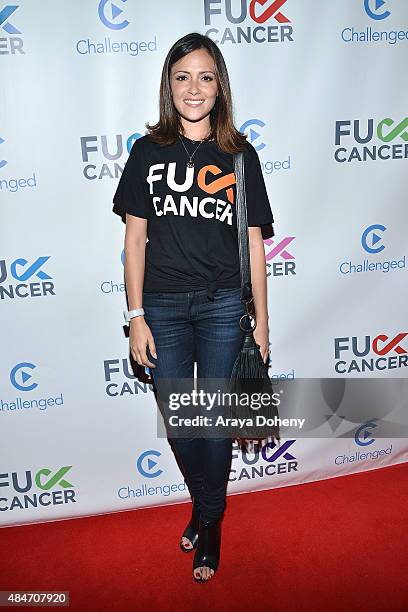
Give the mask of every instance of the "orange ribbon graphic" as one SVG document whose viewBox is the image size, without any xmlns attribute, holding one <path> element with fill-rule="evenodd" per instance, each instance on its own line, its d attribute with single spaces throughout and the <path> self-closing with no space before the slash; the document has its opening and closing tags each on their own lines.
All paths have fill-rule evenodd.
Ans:
<svg viewBox="0 0 408 612">
<path fill-rule="evenodd" d="M 222 170 L 218 167 L 214 165 L 207 165 L 200 169 L 197 176 L 197 184 L 202 190 L 209 194 L 214 194 L 223 189 L 226 189 L 227 198 L 233 205 L 234 201 L 234 192 L 231 186 L 235 184 L 235 174 L 231 173 L 214 180 L 208 184 L 206 181 L 207 173 L 211 173 L 213 175 L 218 175 L 222 173 Z"/>
</svg>

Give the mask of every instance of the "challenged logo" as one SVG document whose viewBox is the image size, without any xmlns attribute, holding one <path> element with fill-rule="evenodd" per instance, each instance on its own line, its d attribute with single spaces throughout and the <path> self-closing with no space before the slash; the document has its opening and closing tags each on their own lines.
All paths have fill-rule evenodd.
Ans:
<svg viewBox="0 0 408 612">
<path fill-rule="evenodd" d="M 361 242 L 363 249 L 370 253 L 377 253 L 382 251 L 386 247 L 382 244 L 377 244 L 382 241 L 382 236 L 378 236 L 378 232 L 382 232 L 386 231 L 385 226 L 378 224 L 373 224 L 366 228 L 363 233 L 361 238 Z"/>
<path fill-rule="evenodd" d="M 163 483 L 161 478 L 159 484 L 147 483 L 145 482 L 139 483 L 136 488 L 133 483 L 118 487 L 118 495 L 119 499 L 132 501 L 136 498 L 147 497 L 167 497 L 184 493 L 187 487 L 185 481 Z M 155 479 L 162 475 L 164 471 L 158 467 L 158 461 L 155 459 L 161 457 L 162 453 L 152 448 L 141 453 L 136 460 L 136 469 L 143 479 Z"/>
<path fill-rule="evenodd" d="M 357 445 L 362 446 L 368 446 L 372 444 L 375 440 L 373 436 L 372 429 L 377 427 L 377 423 L 373 420 L 368 422 L 367 422 L 362 425 L 356 430 L 354 438 Z"/>
<path fill-rule="evenodd" d="M 75 48 L 77 53 L 82 56 L 106 54 L 127 54 L 133 57 L 139 57 L 157 51 L 157 37 L 155 33 L 151 40 L 144 39 L 140 40 L 124 40 L 119 37 L 130 22 L 125 17 L 124 9 L 128 8 L 126 4 L 127 0 L 117 0 L 113 3 L 108 0 L 100 0 L 98 7 L 98 15 L 101 22 L 108 30 L 113 30 L 112 35 L 104 35 L 102 39 L 94 39 L 90 37 L 82 38 L 75 42 Z"/>
<path fill-rule="evenodd" d="M 266 123 L 262 120 L 257 118 L 251 118 L 247 120 L 240 126 L 239 131 L 247 135 L 247 140 L 254 148 L 258 152 L 267 147 L 267 145 L 262 139 L 262 134 L 256 129 L 253 126 L 257 128 L 262 128 L 266 127 Z M 265 174 L 270 174 L 277 171 L 284 170 L 291 170 L 291 160 L 290 155 L 285 159 L 277 159 L 273 160 L 263 159 L 259 159 L 262 170 Z"/>
<path fill-rule="evenodd" d="M 342 261 L 339 266 L 339 272 L 345 276 L 352 275 L 356 273 L 362 273 L 380 271 L 384 273 L 388 273 L 392 270 L 400 270 L 406 268 L 406 258 L 405 254 L 402 258 L 396 259 L 378 260 L 378 258 L 366 259 L 357 263 L 350 260 Z M 362 233 L 360 240 L 361 245 L 365 252 L 371 255 L 376 255 L 381 252 L 386 248 L 383 242 L 383 235 L 387 228 L 382 224 L 377 223 L 369 225 Z"/>
<path fill-rule="evenodd" d="M 385 10 L 380 13 L 378 12 L 381 7 L 386 4 L 385 0 L 364 0 L 364 8 L 367 14 L 371 19 L 378 20 L 382 20 L 386 18 L 391 14 L 389 10 Z"/>
<path fill-rule="evenodd" d="M 408 31 L 404 22 L 398 30 L 395 26 L 391 29 L 385 29 L 383 25 L 379 23 L 388 18 L 392 13 L 388 10 L 389 2 L 384 0 L 360 0 L 363 13 L 363 6 L 366 15 L 373 21 L 367 23 L 377 22 L 381 29 L 376 29 L 370 25 L 361 30 L 360 24 L 357 26 L 349 25 L 341 29 L 340 36 L 341 40 L 346 43 L 357 44 L 361 43 L 366 45 L 386 43 L 392 45 L 402 42 L 406 42 L 408 38 Z"/>
<path fill-rule="evenodd" d="M 100 283 L 100 290 L 102 294 L 107 295 L 112 295 L 120 293 L 124 293 L 126 289 L 123 276 L 123 269 L 122 267 L 121 274 L 122 278 L 119 280 L 107 279 L 109 280 L 102 280 Z M 120 255 L 120 261 L 123 267 L 125 262 L 125 251 L 126 250 L 122 249 Z"/>
<path fill-rule="evenodd" d="M 26 383 L 32 378 L 32 374 L 25 370 L 34 370 L 37 366 L 33 364 L 28 362 L 23 362 L 15 365 L 12 369 L 10 373 L 10 380 L 12 385 L 17 389 L 21 391 L 30 391 L 34 389 L 39 385 L 35 381 L 27 385 Z"/>
<path fill-rule="evenodd" d="M 140 454 L 136 462 L 136 466 L 138 471 L 143 477 L 150 478 L 155 478 L 159 476 L 163 473 L 163 469 L 157 468 L 158 462 L 150 457 L 160 457 L 161 453 L 156 450 L 147 450 Z"/>
<path fill-rule="evenodd" d="M 116 21 L 119 16 L 123 13 L 123 9 L 116 4 L 108 0 L 100 0 L 98 8 L 98 14 L 101 21 L 105 26 L 111 29 L 116 30 L 121 30 L 125 28 L 129 25 L 129 21 L 126 19 L 122 19 L 122 21 Z M 125 3 L 128 0 L 116 0 L 119 2 Z"/>
<path fill-rule="evenodd" d="M 374 461 L 381 459 L 388 455 L 392 455 L 392 443 L 389 447 L 383 448 L 374 448 L 376 440 L 373 434 L 373 430 L 378 427 L 377 419 L 373 419 L 367 421 L 357 428 L 354 435 L 354 441 L 357 446 L 362 447 L 371 447 L 364 451 L 359 450 L 346 454 L 342 454 L 335 457 L 334 460 L 335 465 L 340 466 L 361 462 Z"/>
<path fill-rule="evenodd" d="M 33 371 L 38 367 L 33 362 L 20 362 L 13 366 L 9 374 L 9 379 L 12 387 L 20 392 L 29 393 L 23 397 L 19 396 L 11 398 L 5 397 L 0 397 L 0 414 L 11 414 L 20 412 L 27 413 L 30 409 L 37 408 L 42 411 L 48 410 L 52 407 L 65 405 L 62 391 L 59 395 L 51 394 L 52 395 L 38 397 L 37 393 L 30 396 L 29 392 L 36 390 L 40 385 L 34 380 Z"/>
<path fill-rule="evenodd" d="M 249 138 L 249 142 L 253 145 L 256 151 L 261 150 L 267 145 L 263 142 L 257 144 L 256 142 L 261 135 L 254 129 L 251 126 L 255 125 L 261 127 L 265 127 L 266 124 L 262 120 L 253 118 L 248 120 L 242 124 L 239 131 L 243 133 L 247 133 L 246 132 L 249 127 L 249 132 L 248 134 Z"/>
<path fill-rule="evenodd" d="M 108 0 L 100 0 L 98 7 L 98 15 L 101 22 L 108 29 L 113 30 L 112 37 L 104 35 L 103 39 L 95 40 L 89 37 L 80 39 L 75 42 L 75 48 L 77 53 L 82 56 L 105 54 L 127 54 L 132 57 L 136 57 L 157 51 L 157 39 L 156 35 L 150 40 L 122 40 L 118 38 L 120 34 L 130 23 L 128 19 L 124 18 L 124 11 L 126 0 L 116 0 L 116 2 L 112 2 Z"/>
<path fill-rule="evenodd" d="M 25 178 L 21 177 L 17 178 L 16 177 L 8 178 L 2 174 L 0 182 L 0 191 L 8 191 L 13 193 L 27 187 L 36 187 L 37 185 L 35 173 L 31 177 Z M 4 168 L 9 162 L 5 159 L 0 158 L 0 169 Z M 6 141 L 0 136 L 0 145 Z M 0 55 L 1 53 L 1 37 L 0 39 Z"/>
</svg>

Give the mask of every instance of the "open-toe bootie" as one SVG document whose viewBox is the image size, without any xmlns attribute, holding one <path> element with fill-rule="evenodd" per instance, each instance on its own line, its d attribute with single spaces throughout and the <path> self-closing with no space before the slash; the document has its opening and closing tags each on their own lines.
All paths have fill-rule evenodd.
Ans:
<svg viewBox="0 0 408 612">
<path fill-rule="evenodd" d="M 192 510 L 192 515 L 190 521 L 181 536 L 189 539 L 193 547 L 185 547 L 181 538 L 180 543 L 180 547 L 182 551 L 188 553 L 195 549 L 197 546 L 199 534 L 200 511 L 198 506 L 194 500 Z"/>
<path fill-rule="evenodd" d="M 218 568 L 220 557 L 221 533 L 221 518 L 207 522 L 200 520 L 198 540 L 198 544 L 193 563 L 193 573 L 194 579 L 198 582 L 205 582 L 211 578 L 206 579 L 195 575 L 197 568 L 202 567 L 207 567 L 213 570 L 214 575 Z"/>
</svg>

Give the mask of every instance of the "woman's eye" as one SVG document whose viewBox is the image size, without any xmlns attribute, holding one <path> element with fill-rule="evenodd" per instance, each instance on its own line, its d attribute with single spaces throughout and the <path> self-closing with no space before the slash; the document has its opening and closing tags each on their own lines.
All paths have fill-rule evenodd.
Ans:
<svg viewBox="0 0 408 612">
<path fill-rule="evenodd" d="M 176 75 L 176 80 L 180 81 L 183 80 L 184 80 L 188 77 L 185 75 L 178 75 L 177 77 Z M 211 81 L 213 80 L 213 77 L 210 75 L 205 75 L 202 77 L 204 80 Z"/>
</svg>

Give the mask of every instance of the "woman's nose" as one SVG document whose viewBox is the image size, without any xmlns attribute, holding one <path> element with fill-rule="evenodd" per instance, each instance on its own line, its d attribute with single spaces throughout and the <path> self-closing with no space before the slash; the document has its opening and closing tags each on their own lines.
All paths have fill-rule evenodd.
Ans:
<svg viewBox="0 0 408 612">
<path fill-rule="evenodd" d="M 198 93 L 200 90 L 198 81 L 194 80 L 193 80 L 190 82 L 189 93 L 194 94 Z"/>
</svg>

